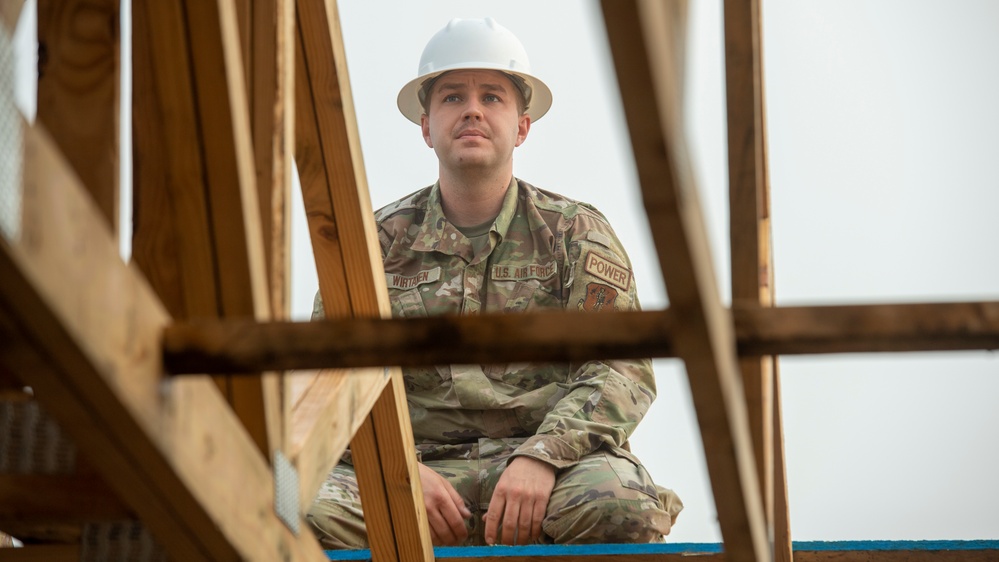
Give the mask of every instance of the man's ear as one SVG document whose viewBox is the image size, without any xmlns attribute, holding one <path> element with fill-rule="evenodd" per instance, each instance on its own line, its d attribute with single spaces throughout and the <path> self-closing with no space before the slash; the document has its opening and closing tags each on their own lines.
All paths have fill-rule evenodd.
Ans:
<svg viewBox="0 0 999 562">
<path fill-rule="evenodd" d="M 430 133 L 430 126 L 429 119 L 428 115 L 425 113 L 421 115 L 421 128 L 424 140 L 428 147 L 433 148 L 433 144 Z"/>
<path fill-rule="evenodd" d="M 527 139 L 531 124 L 531 118 L 525 113 L 519 117 L 518 124 L 518 130 L 517 141 L 514 147 L 518 147 Z"/>
</svg>

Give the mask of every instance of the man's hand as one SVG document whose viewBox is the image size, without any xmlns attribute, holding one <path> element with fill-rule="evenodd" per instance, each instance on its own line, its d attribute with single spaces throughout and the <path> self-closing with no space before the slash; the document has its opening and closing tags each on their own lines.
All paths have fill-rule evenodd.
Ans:
<svg viewBox="0 0 999 562">
<path fill-rule="evenodd" d="M 424 499 L 428 515 L 428 519 L 433 544 L 439 546 L 456 546 L 466 539 L 468 534 L 464 520 L 471 517 L 471 513 L 458 493 L 448 481 L 433 470 L 422 463 L 418 463 Z"/>
<path fill-rule="evenodd" d="M 487 544 L 529 544 L 541 537 L 542 530 L 541 526 L 546 513 L 548 502 L 555 483 L 555 468 L 547 463 L 528 457 L 515 457 L 503 472 L 498 482 L 490 502 L 490 506 L 485 518 L 485 540 Z"/>
</svg>

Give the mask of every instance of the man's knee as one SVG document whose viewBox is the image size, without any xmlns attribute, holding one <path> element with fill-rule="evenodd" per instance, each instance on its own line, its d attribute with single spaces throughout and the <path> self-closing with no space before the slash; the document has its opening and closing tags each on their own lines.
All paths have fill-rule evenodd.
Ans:
<svg viewBox="0 0 999 562">
<path fill-rule="evenodd" d="M 683 507 L 678 500 L 667 507 L 661 500 L 660 492 L 645 469 L 633 455 L 621 448 L 589 455 L 560 475 L 548 507 L 548 513 L 543 526 L 546 533 L 555 543 L 638 543 L 657 542 L 670 532 L 673 512 Z"/>
<path fill-rule="evenodd" d="M 351 466 L 341 463 L 334 468 L 322 485 L 306 516 L 308 522 L 324 549 L 360 549 L 369 547 L 367 539 L 356 476 Z"/>
<path fill-rule="evenodd" d="M 610 497 L 583 502 L 546 517 L 543 527 L 547 535 L 556 543 L 640 543 L 659 542 L 670 530 L 671 518 L 654 500 L 636 499 L 625 499 Z"/>
<path fill-rule="evenodd" d="M 319 499 L 313 503 L 306 515 L 306 519 L 323 548 L 329 550 L 352 549 L 360 549 L 369 548 L 363 518 L 363 514 L 359 508 L 339 504 L 334 501 Z"/>
</svg>

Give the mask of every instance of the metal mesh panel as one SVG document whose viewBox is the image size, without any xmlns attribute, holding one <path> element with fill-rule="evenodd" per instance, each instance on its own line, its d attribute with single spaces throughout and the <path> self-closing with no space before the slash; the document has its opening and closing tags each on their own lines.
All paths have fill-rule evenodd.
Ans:
<svg viewBox="0 0 999 562">
<path fill-rule="evenodd" d="M 279 518 L 297 535 L 299 531 L 299 480 L 297 471 L 290 462 L 280 451 L 276 451 L 274 455 L 275 501 L 275 511 Z"/>
<path fill-rule="evenodd" d="M 86 524 L 83 531 L 80 562 L 167 562 L 168 558 L 165 552 L 160 548 L 146 528 L 139 521 L 113 521 Z"/>
<path fill-rule="evenodd" d="M 14 240 L 20 231 L 22 189 L 21 180 L 21 167 L 23 158 L 22 127 L 20 116 L 14 101 L 14 52 L 10 37 L 3 25 L 0 25 L 0 233 L 9 240 Z"/>
<path fill-rule="evenodd" d="M 36 402 L 27 401 L 0 402 L 0 473 L 39 474 L 63 474 L 70 473 L 75 469 L 76 449 L 75 445 L 49 416 L 45 414 Z"/>
</svg>

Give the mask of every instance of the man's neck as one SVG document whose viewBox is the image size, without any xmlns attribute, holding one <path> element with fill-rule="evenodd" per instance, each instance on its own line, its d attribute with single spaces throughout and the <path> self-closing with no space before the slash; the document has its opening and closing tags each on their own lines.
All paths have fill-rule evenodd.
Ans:
<svg viewBox="0 0 999 562">
<path fill-rule="evenodd" d="M 462 174 L 457 176 L 441 170 L 440 185 L 443 210 L 448 220 L 456 226 L 476 226 L 490 220 L 498 215 L 512 178 L 512 170 L 505 170 L 500 173 L 485 175 Z"/>
</svg>

